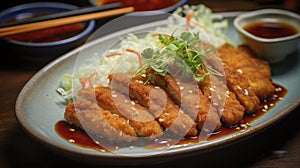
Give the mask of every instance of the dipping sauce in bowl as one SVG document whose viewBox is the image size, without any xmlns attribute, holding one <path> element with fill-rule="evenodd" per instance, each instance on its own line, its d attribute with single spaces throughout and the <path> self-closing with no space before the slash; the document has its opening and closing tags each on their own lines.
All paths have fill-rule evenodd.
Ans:
<svg viewBox="0 0 300 168">
<path fill-rule="evenodd" d="M 270 63 L 278 63 L 285 59 L 289 55 L 291 55 L 297 51 L 298 49 L 300 38 L 300 15 L 297 14 L 290 11 L 277 9 L 263 9 L 250 12 L 246 12 L 238 16 L 234 19 L 233 24 L 243 43 L 248 45 L 262 58 L 266 60 Z"/>
<path fill-rule="evenodd" d="M 294 35 L 298 33 L 298 31 L 295 26 L 292 25 L 286 22 L 269 22 L 271 21 L 266 22 L 260 21 L 261 22 L 256 22 L 248 24 L 243 27 L 246 31 L 256 36 L 263 38 L 268 38 L 272 39 L 275 38 L 279 38 Z"/>
</svg>

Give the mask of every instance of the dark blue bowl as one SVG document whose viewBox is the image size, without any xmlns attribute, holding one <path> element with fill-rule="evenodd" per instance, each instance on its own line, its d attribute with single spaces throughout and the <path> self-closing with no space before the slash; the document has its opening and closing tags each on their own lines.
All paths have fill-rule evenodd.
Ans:
<svg viewBox="0 0 300 168">
<path fill-rule="evenodd" d="M 85 28 L 79 33 L 69 38 L 58 41 L 50 42 L 27 42 L 12 40 L 4 40 L 4 43 L 8 45 L 9 48 L 19 56 L 26 59 L 33 60 L 31 59 L 38 60 L 44 60 L 46 61 L 51 60 L 83 44 L 88 37 L 93 31 L 95 27 L 95 21 L 91 20 L 83 23 Z M 38 13 L 45 13 L 49 14 L 61 12 L 78 9 L 78 7 L 73 5 L 63 3 L 53 2 L 39 2 L 35 3 L 30 3 L 18 5 L 0 12 L 0 24 L 3 23 L 9 19 L 14 19 L 18 20 L 28 16 L 37 14 Z"/>
</svg>

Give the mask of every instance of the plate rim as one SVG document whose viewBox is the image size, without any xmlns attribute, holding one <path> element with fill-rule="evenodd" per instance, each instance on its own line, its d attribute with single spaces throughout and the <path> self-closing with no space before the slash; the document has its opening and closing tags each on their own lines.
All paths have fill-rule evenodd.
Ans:
<svg viewBox="0 0 300 168">
<path fill-rule="evenodd" d="M 120 31 L 114 32 L 99 38 L 91 41 L 77 48 L 66 53 L 54 60 L 49 63 L 41 69 L 28 80 L 19 93 L 16 100 L 15 107 L 16 117 L 18 121 L 25 131 L 30 135 L 36 139 L 52 149 L 61 151 L 61 152 L 83 157 L 88 157 L 93 160 L 96 159 L 122 159 L 122 163 L 132 159 L 149 159 L 149 161 L 158 157 L 163 157 L 178 156 L 173 158 L 174 159 L 183 154 L 190 153 L 194 153 L 205 152 L 207 148 L 213 150 L 220 147 L 224 144 L 231 143 L 241 140 L 270 127 L 284 118 L 290 113 L 297 108 L 300 104 L 300 96 L 293 102 L 286 105 L 287 107 L 283 109 L 276 112 L 276 116 L 272 118 L 269 118 L 266 122 L 260 123 L 252 127 L 250 127 L 246 130 L 244 132 L 235 134 L 235 136 L 230 136 L 224 139 L 217 141 L 213 141 L 208 144 L 204 145 L 191 146 L 187 146 L 183 148 L 178 148 L 174 151 L 168 150 L 162 153 L 147 155 L 137 155 L 133 156 L 121 155 L 117 155 L 114 153 L 105 153 L 105 155 L 101 155 L 101 152 L 97 153 L 87 151 L 83 153 L 81 149 L 73 148 L 66 146 L 61 146 L 56 144 L 52 141 L 44 137 L 31 127 L 25 120 L 22 116 L 23 109 L 26 99 L 25 95 L 32 89 L 32 85 L 36 84 L 38 79 L 47 74 L 46 72 L 53 69 L 68 60 L 74 55 L 79 53 L 83 49 L 90 47 L 96 44 L 112 38 L 129 31 L 133 32 L 137 30 L 143 30 L 143 28 L 149 28 L 149 24 L 152 27 L 160 25 L 167 20 L 161 20 L 127 28 Z M 225 12 L 223 13 L 217 13 L 227 17 L 234 17 L 243 12 Z"/>
</svg>

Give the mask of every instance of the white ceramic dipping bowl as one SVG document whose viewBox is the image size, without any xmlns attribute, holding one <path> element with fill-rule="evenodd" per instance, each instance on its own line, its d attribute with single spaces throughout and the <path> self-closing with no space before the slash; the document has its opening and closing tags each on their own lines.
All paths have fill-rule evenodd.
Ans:
<svg viewBox="0 0 300 168">
<path fill-rule="evenodd" d="M 300 15 L 297 14 L 290 11 L 283 10 L 279 9 L 262 9 L 254 11 L 243 13 L 235 18 L 233 23 L 241 39 L 244 44 L 248 44 L 259 56 L 265 59 L 270 63 L 277 63 L 283 60 L 290 54 L 291 54 L 297 50 L 300 39 Z M 287 23 L 296 28 L 297 32 L 296 34 L 288 36 L 275 38 L 265 38 L 259 37 L 248 32 L 243 27 L 251 23 L 260 22 L 280 22 Z"/>
</svg>

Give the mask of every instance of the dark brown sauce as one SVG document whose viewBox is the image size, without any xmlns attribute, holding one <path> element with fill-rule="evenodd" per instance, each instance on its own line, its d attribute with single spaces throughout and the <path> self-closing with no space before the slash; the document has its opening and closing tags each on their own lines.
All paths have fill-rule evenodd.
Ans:
<svg viewBox="0 0 300 168">
<path fill-rule="evenodd" d="M 246 31 L 258 37 L 265 38 L 273 39 L 274 38 L 279 38 L 294 35 L 298 33 L 298 30 L 292 25 L 288 23 L 284 22 L 264 22 L 260 21 L 262 22 L 257 22 L 248 24 L 243 27 Z"/>
<path fill-rule="evenodd" d="M 189 144 L 199 143 L 201 141 L 208 141 L 223 137 L 237 132 L 246 129 L 250 126 L 250 123 L 262 116 L 275 106 L 277 102 L 278 102 L 287 94 L 287 90 L 282 86 L 274 83 L 276 89 L 273 97 L 272 97 L 267 100 L 261 102 L 258 110 L 254 113 L 250 115 L 245 115 L 242 122 L 238 126 L 227 127 L 223 126 L 219 132 L 216 132 L 209 135 L 199 136 L 186 138 L 179 140 L 174 139 L 166 137 L 161 138 L 150 141 L 142 144 L 144 149 L 152 149 L 166 147 L 170 144 L 182 145 Z M 105 143 L 105 147 L 102 146 L 93 141 L 85 131 L 63 120 L 56 123 L 55 128 L 56 132 L 63 138 L 69 142 L 82 147 L 89 148 L 102 151 L 103 152 L 108 152 L 119 147 L 120 146 L 114 146 L 113 144 Z"/>
</svg>

